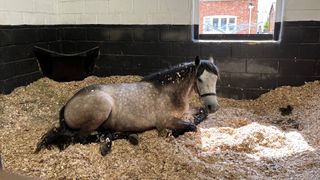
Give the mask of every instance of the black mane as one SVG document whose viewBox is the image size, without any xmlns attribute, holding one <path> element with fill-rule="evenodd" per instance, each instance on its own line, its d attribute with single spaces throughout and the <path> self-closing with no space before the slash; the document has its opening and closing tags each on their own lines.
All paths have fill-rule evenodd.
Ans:
<svg viewBox="0 0 320 180">
<path fill-rule="evenodd" d="M 198 77 L 202 74 L 204 70 L 208 70 L 206 71 L 216 74 L 218 77 L 219 75 L 219 70 L 217 66 L 213 63 L 210 63 L 212 62 L 206 60 L 202 60 L 200 63 L 200 66 L 197 73 L 197 77 Z"/>
<path fill-rule="evenodd" d="M 161 71 L 145 76 L 142 80 L 143 81 L 150 82 L 156 85 L 166 85 L 181 81 L 181 80 L 185 79 L 191 75 L 196 71 L 196 67 L 194 62 L 186 62 L 188 63 L 183 63 L 175 66 L 171 68 Z M 204 70 L 206 70 L 213 73 L 217 75 L 219 75 L 219 73 L 218 69 L 214 64 L 209 61 L 205 60 L 201 60 L 203 61 L 200 61 L 200 65 L 197 72 L 196 77 L 198 77 L 202 74 Z"/>
<path fill-rule="evenodd" d="M 190 63 L 185 63 L 177 65 L 169 69 L 164 69 L 166 70 L 161 71 L 145 76 L 142 80 L 142 81 L 151 82 L 156 85 L 165 85 L 170 84 L 174 82 L 176 82 L 185 78 L 192 73 L 195 72 L 195 65 L 192 61 L 191 63 L 189 62 Z"/>
</svg>

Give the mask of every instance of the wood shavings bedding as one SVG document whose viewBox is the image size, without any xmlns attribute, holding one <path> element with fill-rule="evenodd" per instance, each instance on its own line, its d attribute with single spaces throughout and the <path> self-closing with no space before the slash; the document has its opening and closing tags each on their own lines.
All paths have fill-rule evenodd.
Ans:
<svg viewBox="0 0 320 180">
<path fill-rule="evenodd" d="M 64 151 L 60 152 L 56 149 L 42 151 L 38 154 L 33 154 L 36 144 L 45 131 L 58 124 L 58 112 L 62 105 L 79 89 L 90 84 L 128 82 L 138 81 L 142 77 L 134 76 L 117 76 L 101 78 L 91 76 L 80 82 L 59 83 L 46 78 L 41 79 L 25 87 L 18 88 L 8 95 L 0 95 L 0 153 L 3 164 L 3 169 L 8 173 L 20 174 L 24 176 L 48 179 L 74 178 L 83 179 L 153 179 L 209 179 L 213 178 L 240 179 L 276 178 L 283 179 L 320 179 L 320 139 L 318 133 L 320 129 L 320 83 L 316 81 L 297 87 L 286 86 L 275 89 L 255 100 L 238 100 L 219 98 L 221 107 L 219 111 L 208 116 L 208 119 L 199 125 L 198 132 L 186 134 L 177 138 L 170 137 L 164 138 L 159 136 L 155 130 L 140 134 L 140 143 L 137 147 L 124 140 L 115 141 L 111 153 L 104 157 L 99 154 L 99 145 L 94 143 L 87 145 L 78 144 L 70 146 Z M 278 108 L 289 105 L 293 106 L 292 115 L 282 116 Z M 195 94 L 191 99 L 191 108 L 199 107 L 200 103 Z"/>
</svg>

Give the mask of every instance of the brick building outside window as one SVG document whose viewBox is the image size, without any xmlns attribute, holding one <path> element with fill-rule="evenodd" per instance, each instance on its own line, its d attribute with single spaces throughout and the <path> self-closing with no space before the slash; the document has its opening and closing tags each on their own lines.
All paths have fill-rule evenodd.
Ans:
<svg viewBox="0 0 320 180">
<path fill-rule="evenodd" d="M 199 30 L 200 34 L 260 34 L 273 33 L 274 17 L 269 17 L 274 15 L 275 6 L 274 5 L 276 0 L 199 0 L 199 13 L 200 23 Z"/>
</svg>

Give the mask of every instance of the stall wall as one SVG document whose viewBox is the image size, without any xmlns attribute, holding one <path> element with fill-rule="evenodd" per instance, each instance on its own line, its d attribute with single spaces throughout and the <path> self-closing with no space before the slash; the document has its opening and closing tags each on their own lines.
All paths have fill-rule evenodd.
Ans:
<svg viewBox="0 0 320 180">
<path fill-rule="evenodd" d="M 193 9 L 197 10 L 197 0 L 111 0 L 28 0 L 0 0 L 0 25 L 18 25 L 27 24 L 31 25 L 58 24 L 180 24 L 187 25 L 193 23 Z M 303 1 L 299 0 L 286 0 L 284 8 L 284 21 L 320 21 L 320 1 L 316 0 L 307 0 Z"/>
<path fill-rule="evenodd" d="M 285 0 L 285 7 L 284 20 L 287 21 L 309 21 L 311 20 L 316 21 L 320 21 L 320 1 L 318 0 Z"/>
<path fill-rule="evenodd" d="M 192 15 L 191 9 L 192 7 L 192 0 L 109 0 L 9 0 L 0 0 L 0 24 L 5 25 L 13 25 L 30 24 L 34 25 L 55 24 L 182 24 L 186 25 L 191 23 Z"/>
<path fill-rule="evenodd" d="M 34 25 L 55 24 L 59 24 L 58 19 L 58 0 L 0 0 L 0 25 L 15 25 L 30 24 Z"/>
<path fill-rule="evenodd" d="M 287 0 L 284 7 L 284 21 L 277 24 L 282 26 L 281 40 L 277 42 L 197 42 L 193 41 L 192 28 L 192 9 L 198 5 L 190 0 L 71 0 L 55 0 L 50 2 L 54 5 L 53 13 L 44 13 L 42 18 L 52 15 L 52 19 L 38 25 L 29 21 L 0 21 L 1 26 L 0 31 L 0 53 L 1 71 L 0 81 L 3 85 L 1 92 L 8 93 L 15 87 L 31 82 L 41 76 L 30 47 L 36 44 L 67 52 L 83 49 L 95 45 L 99 45 L 101 49 L 101 54 L 96 64 L 95 75 L 104 76 L 118 74 L 136 74 L 143 75 L 185 61 L 191 61 L 196 54 L 206 59 L 212 53 L 221 71 L 221 78 L 218 91 L 220 96 L 231 97 L 239 99 L 244 98 L 257 98 L 260 94 L 282 85 L 300 85 L 307 81 L 320 79 L 320 55 L 318 51 L 320 47 L 320 15 L 320 1 L 314 0 L 303 1 L 297 0 Z M 26 26 L 5 26 L 9 24 L 30 24 Z M 25 9 L 19 9 L 19 13 L 27 13 Z M 5 12 L 16 13 L 8 8 Z M 34 4 L 31 9 L 39 11 Z M 28 48 L 19 48 L 24 45 Z M 33 12 L 37 14 L 42 12 Z"/>
<path fill-rule="evenodd" d="M 22 85 L 26 85 L 42 76 L 39 70 L 37 62 L 32 52 L 33 45 L 38 44 L 46 44 L 46 46 L 51 45 L 58 40 L 56 27 L 50 26 L 44 26 L 47 24 L 58 24 L 58 0 L 0 0 L 0 93 L 10 93 L 14 88 Z"/>
<path fill-rule="evenodd" d="M 135 24 L 181 24 L 185 25 L 191 23 L 192 11 L 191 12 L 192 4 L 192 0 L 59 0 L 59 17 L 60 23 L 65 24 Z"/>
</svg>

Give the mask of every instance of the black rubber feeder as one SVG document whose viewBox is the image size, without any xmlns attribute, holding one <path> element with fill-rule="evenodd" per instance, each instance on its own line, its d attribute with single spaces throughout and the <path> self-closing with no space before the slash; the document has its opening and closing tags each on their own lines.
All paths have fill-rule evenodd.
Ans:
<svg viewBox="0 0 320 180">
<path fill-rule="evenodd" d="M 99 55 L 99 47 L 95 47 L 81 52 L 73 53 L 64 53 L 56 52 L 51 50 L 36 46 L 34 46 L 34 53 L 38 60 L 43 75 L 49 78 L 59 82 L 73 81 L 82 80 L 88 76 L 92 75 L 93 70 L 95 61 Z"/>
</svg>

